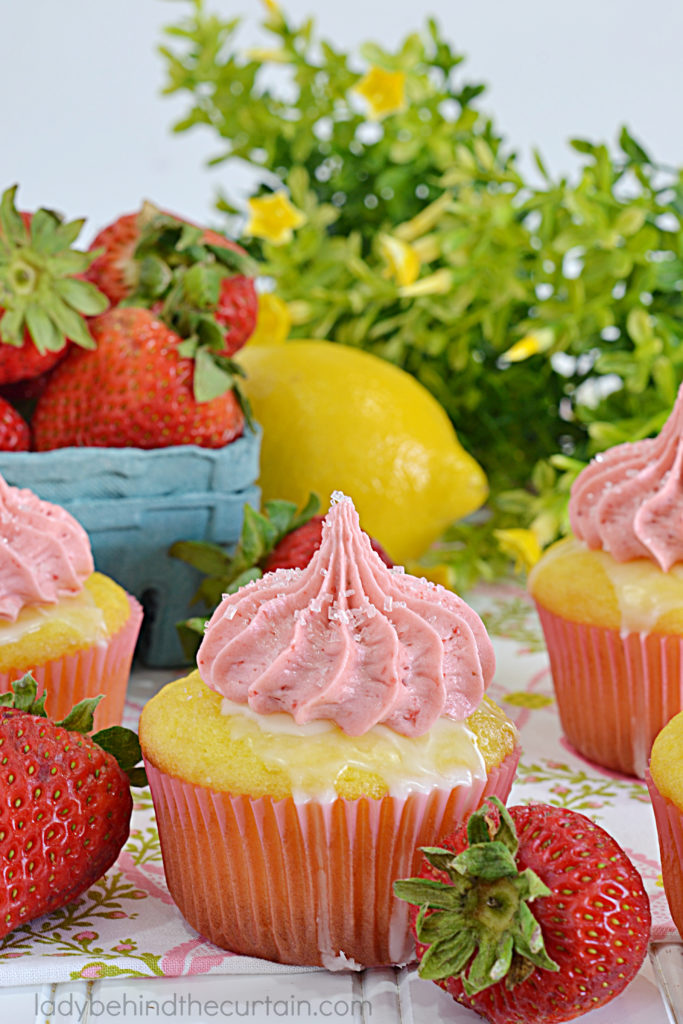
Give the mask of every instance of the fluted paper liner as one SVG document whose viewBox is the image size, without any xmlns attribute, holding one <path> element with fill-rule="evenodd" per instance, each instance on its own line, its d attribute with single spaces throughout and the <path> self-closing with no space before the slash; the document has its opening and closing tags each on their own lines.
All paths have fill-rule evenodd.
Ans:
<svg viewBox="0 0 683 1024">
<path fill-rule="evenodd" d="M 519 758 L 518 749 L 483 779 L 449 790 L 377 799 L 296 802 L 292 799 L 253 798 L 214 791 L 168 775 L 146 760 L 169 890 L 185 919 L 205 938 L 233 952 L 290 964 L 323 966 L 329 969 L 406 963 L 414 959 L 414 944 L 408 928 L 409 905 L 393 896 L 392 881 L 415 874 L 420 864 L 419 846 L 434 845 L 492 794 L 507 800 Z"/>
<path fill-rule="evenodd" d="M 58 721 L 64 718 L 75 704 L 86 698 L 104 695 L 95 712 L 94 721 L 97 730 L 121 723 L 133 655 L 143 616 L 143 609 L 136 599 L 128 595 L 130 613 L 124 625 L 107 639 L 73 654 L 52 659 L 41 665 L 33 666 L 21 671 L 11 670 L 0 672 L 0 692 L 10 691 L 10 683 L 21 677 L 25 671 L 31 671 L 38 685 L 37 694 L 47 691 L 45 707 L 48 716 Z"/>
<path fill-rule="evenodd" d="M 573 622 L 554 614 L 536 604 L 546 641 L 561 724 L 568 741 L 586 758 L 610 769 L 644 778 L 652 745 L 657 734 L 672 717 L 683 709 L 683 638 L 675 635 L 628 632 Z"/>
<path fill-rule="evenodd" d="M 656 822 L 661 858 L 664 887 L 671 915 L 679 933 L 683 938 L 683 812 L 670 800 L 660 793 L 648 770 L 645 774 Z"/>
</svg>

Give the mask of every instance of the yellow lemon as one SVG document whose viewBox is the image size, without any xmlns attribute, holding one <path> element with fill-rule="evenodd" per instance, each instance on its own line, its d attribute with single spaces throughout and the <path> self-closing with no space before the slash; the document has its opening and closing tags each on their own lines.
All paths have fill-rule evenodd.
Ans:
<svg viewBox="0 0 683 1024">
<path fill-rule="evenodd" d="M 252 405 L 254 416 L 263 428 L 260 477 L 263 500 L 282 497 L 302 505 L 312 490 L 318 494 L 325 510 L 332 491 L 341 490 L 354 500 L 364 529 L 377 539 L 397 563 L 419 557 L 451 522 L 477 509 L 487 497 L 487 482 L 482 468 L 460 445 L 451 422 L 441 405 L 413 376 L 374 355 L 342 345 L 316 340 L 298 340 L 275 346 L 246 346 L 237 356 L 247 375 L 244 388 Z"/>
</svg>

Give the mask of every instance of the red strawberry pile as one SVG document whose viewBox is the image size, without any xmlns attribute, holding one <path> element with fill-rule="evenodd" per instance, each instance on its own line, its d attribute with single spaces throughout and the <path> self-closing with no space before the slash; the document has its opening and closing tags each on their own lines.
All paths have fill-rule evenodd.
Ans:
<svg viewBox="0 0 683 1024">
<path fill-rule="evenodd" d="M 137 214 L 126 214 L 101 231 L 86 253 L 74 247 L 84 221 L 66 222 L 55 212 L 41 208 L 33 214 L 17 211 L 15 187 L 6 190 L 0 202 L 0 449 L 45 451 L 68 446 L 92 446 L 158 448 L 181 444 L 221 448 L 242 434 L 247 414 L 239 388 L 240 369 L 232 358 L 253 333 L 258 313 L 252 261 L 240 247 L 223 237 L 145 204 Z"/>
<path fill-rule="evenodd" d="M 422 977 L 433 980 L 458 1001 L 495 1024 L 543 1024 L 571 1020 L 614 999 L 635 977 L 646 955 L 650 932 L 650 906 L 640 875 L 614 838 L 579 812 L 542 804 L 505 808 L 497 798 L 491 798 L 437 848 L 424 848 L 425 865 L 420 877 L 395 882 L 395 895 L 413 904 L 412 921 Z"/>
</svg>

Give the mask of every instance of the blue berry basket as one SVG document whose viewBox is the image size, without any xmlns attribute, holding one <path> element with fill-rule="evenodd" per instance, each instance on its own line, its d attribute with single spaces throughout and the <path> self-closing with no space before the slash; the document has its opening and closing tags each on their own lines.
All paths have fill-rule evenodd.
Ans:
<svg viewBox="0 0 683 1024">
<path fill-rule="evenodd" d="M 255 482 L 259 473 L 260 427 L 219 450 L 188 445 L 149 450 L 133 448 L 66 448 L 48 452 L 0 453 L 0 473 L 9 484 L 28 488 L 41 497 L 66 508 L 89 533 L 96 569 L 114 579 L 142 603 L 145 614 L 136 654 L 146 665 L 154 667 L 179 666 L 186 662 L 175 627 L 177 622 L 201 611 L 190 604 L 202 577 L 198 571 L 167 554 L 170 546 L 177 540 L 206 540 L 233 548 L 241 531 L 245 503 L 259 508 L 260 492 Z"/>
</svg>

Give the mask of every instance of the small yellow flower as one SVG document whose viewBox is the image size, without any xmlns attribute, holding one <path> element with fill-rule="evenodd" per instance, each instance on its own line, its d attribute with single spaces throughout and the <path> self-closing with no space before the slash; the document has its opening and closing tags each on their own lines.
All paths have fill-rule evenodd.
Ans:
<svg viewBox="0 0 683 1024">
<path fill-rule="evenodd" d="M 509 363 L 519 362 L 523 361 L 536 354 L 547 351 L 552 345 L 554 338 L 553 331 L 547 328 L 543 328 L 532 334 L 527 335 L 515 343 L 503 354 L 501 358 Z"/>
<path fill-rule="evenodd" d="M 361 95 L 368 103 L 370 118 L 378 120 L 405 108 L 405 73 L 400 71 L 388 71 L 382 68 L 374 66 L 359 81 L 354 87 L 354 91 Z"/>
<path fill-rule="evenodd" d="M 306 220 L 305 215 L 293 205 L 284 191 L 279 191 L 272 194 L 248 199 L 250 218 L 245 230 L 246 235 L 263 238 L 277 245 L 285 244 L 293 238 L 293 230 L 301 226 Z"/>
<path fill-rule="evenodd" d="M 535 533 L 531 529 L 517 528 L 494 530 L 494 534 L 502 551 L 515 559 L 515 571 L 532 568 L 541 557 L 541 548 Z"/>
<path fill-rule="evenodd" d="M 397 293 L 403 298 L 417 297 L 426 295 L 445 294 L 451 290 L 452 286 L 452 278 L 451 271 L 446 268 L 442 268 L 418 280 L 413 283 L 399 288 Z"/>
<path fill-rule="evenodd" d="M 258 294 L 258 314 L 256 326 L 248 341 L 248 345 L 259 345 L 280 344 L 285 342 L 288 336 L 291 325 L 291 316 L 287 304 L 272 292 Z"/>
<path fill-rule="evenodd" d="M 418 278 L 420 267 L 420 260 L 415 248 L 408 243 L 388 234 L 382 234 L 379 239 L 380 251 L 387 264 L 388 273 L 393 276 L 400 286 L 410 285 Z"/>
</svg>

